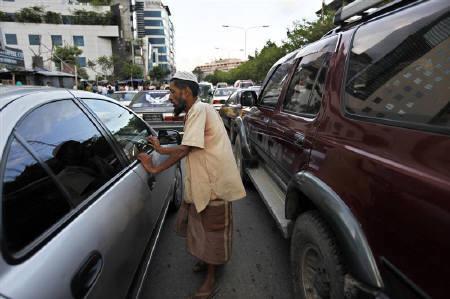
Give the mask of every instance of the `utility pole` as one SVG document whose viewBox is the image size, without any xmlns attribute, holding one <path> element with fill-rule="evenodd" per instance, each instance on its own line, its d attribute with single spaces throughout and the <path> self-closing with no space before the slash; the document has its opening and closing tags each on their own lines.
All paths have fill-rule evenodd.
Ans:
<svg viewBox="0 0 450 299">
<path fill-rule="evenodd" d="M 239 29 L 244 31 L 244 38 L 245 36 L 244 45 L 244 49 L 245 61 L 247 58 L 247 34 L 248 30 L 252 29 L 261 28 L 267 28 L 271 26 L 269 25 L 256 26 L 248 27 L 244 27 L 229 25 L 222 25 L 223 28 L 234 28 Z"/>
</svg>

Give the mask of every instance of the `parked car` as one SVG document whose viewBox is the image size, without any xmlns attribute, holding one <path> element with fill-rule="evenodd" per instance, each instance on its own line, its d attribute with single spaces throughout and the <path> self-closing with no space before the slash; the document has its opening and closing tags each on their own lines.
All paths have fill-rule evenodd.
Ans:
<svg viewBox="0 0 450 299">
<path fill-rule="evenodd" d="M 216 110 L 219 110 L 232 93 L 236 91 L 236 89 L 234 88 L 219 88 L 214 91 L 211 104 L 213 105 Z"/>
<path fill-rule="evenodd" d="M 237 90 L 231 94 L 222 107 L 220 108 L 219 113 L 222 119 L 224 124 L 227 129 L 232 129 L 233 124 L 236 117 L 245 115 L 249 110 L 255 104 L 257 99 L 257 95 L 254 90 L 244 89 L 240 89 L 242 90 Z"/>
<path fill-rule="evenodd" d="M 179 164 L 168 171 L 155 176 L 148 174 L 135 157 L 141 152 L 150 153 L 157 164 L 168 158 L 153 151 L 146 138 L 157 133 L 134 113 L 108 97 L 82 91 L 33 87 L 0 87 L 0 116 L 2 120 L 2 133 L 0 137 L 1 162 L 2 242 L 0 261 L 1 265 L 0 292 L 4 298 L 123 298 L 137 295 L 148 267 L 150 257 L 169 206 L 175 209 L 180 205 L 182 198 L 182 176 Z M 181 139 L 178 133 L 173 131 L 160 131 L 159 135 L 165 144 L 177 144 Z"/>
<path fill-rule="evenodd" d="M 339 11 L 335 18 L 338 27 L 318 41 L 308 45 L 278 61 L 268 73 L 257 103 L 243 118 L 236 118 L 237 130 L 234 144 L 237 162 L 243 176 L 253 182 L 285 236 L 291 239 L 291 261 L 295 293 L 298 298 L 344 298 L 356 293 L 365 293 L 377 298 L 448 298 L 450 270 L 450 107 L 450 25 L 450 1 L 396 1 L 369 12 L 371 1 L 355 1 Z M 358 21 L 348 20 L 356 14 L 362 14 Z"/>
<path fill-rule="evenodd" d="M 253 81 L 249 80 L 237 80 L 234 85 L 235 88 L 242 89 L 248 88 L 254 85 Z"/>
<path fill-rule="evenodd" d="M 228 84 L 225 82 L 219 82 L 218 84 L 217 82 L 216 89 L 220 88 L 224 88 L 228 87 Z"/>
<path fill-rule="evenodd" d="M 133 98 L 129 107 L 139 116 L 141 117 L 156 130 L 163 129 L 171 129 L 182 130 L 184 126 L 183 122 L 184 118 L 184 113 L 178 116 L 174 116 L 174 109 L 173 105 L 169 100 L 170 90 L 152 90 L 150 91 L 141 91 Z"/>
<path fill-rule="evenodd" d="M 109 96 L 119 102 L 123 105 L 125 106 L 129 106 L 133 97 L 139 92 L 137 91 L 117 91 L 112 94 Z"/>
</svg>

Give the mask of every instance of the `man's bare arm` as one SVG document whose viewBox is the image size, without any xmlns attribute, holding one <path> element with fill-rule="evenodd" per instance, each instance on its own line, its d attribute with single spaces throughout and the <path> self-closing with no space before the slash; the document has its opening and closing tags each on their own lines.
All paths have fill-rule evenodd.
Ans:
<svg viewBox="0 0 450 299">
<path fill-rule="evenodd" d="M 145 170 L 150 173 L 156 174 L 161 172 L 169 168 L 185 157 L 189 152 L 191 148 L 188 146 L 181 145 L 176 147 L 171 148 L 172 150 L 168 158 L 164 162 L 159 165 L 153 165 L 153 162 L 150 156 L 144 153 L 138 154 L 138 158 L 141 162 Z"/>
</svg>

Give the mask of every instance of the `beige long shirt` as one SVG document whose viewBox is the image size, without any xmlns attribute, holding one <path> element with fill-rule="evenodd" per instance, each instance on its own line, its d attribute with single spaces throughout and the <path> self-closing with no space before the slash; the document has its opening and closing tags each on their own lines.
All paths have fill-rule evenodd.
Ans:
<svg viewBox="0 0 450 299">
<path fill-rule="evenodd" d="M 185 189 L 184 200 L 195 205 L 197 212 L 202 212 L 211 201 L 218 199 L 225 201 L 232 201 L 240 199 L 247 195 L 237 168 L 230 141 L 222 121 L 219 115 L 211 105 L 197 101 L 191 108 L 186 116 L 183 140 L 181 144 L 192 147 L 186 158 L 185 169 L 185 178 L 184 182 Z"/>
</svg>

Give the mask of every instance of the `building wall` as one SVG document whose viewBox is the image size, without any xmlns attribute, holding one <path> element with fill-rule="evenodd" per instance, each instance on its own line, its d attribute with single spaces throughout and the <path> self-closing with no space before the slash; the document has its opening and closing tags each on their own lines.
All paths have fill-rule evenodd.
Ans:
<svg viewBox="0 0 450 299">
<path fill-rule="evenodd" d="M 0 0 L 0 11 L 8 13 L 14 13 L 18 11 L 23 8 L 34 6 L 41 6 L 47 11 L 51 11 L 63 14 L 64 15 L 71 15 L 73 11 L 78 10 L 94 11 L 100 13 L 108 12 L 110 10 L 109 6 L 94 6 L 87 4 L 75 4 L 75 1 L 65 0 L 22 0 L 6 1 Z"/>
<path fill-rule="evenodd" d="M 223 60 L 219 60 L 208 63 L 197 67 L 206 75 L 213 74 L 215 70 L 224 71 L 228 71 L 233 69 L 239 66 L 242 62 L 241 60 L 237 59 L 221 59 Z"/>
<path fill-rule="evenodd" d="M 0 22 L 0 26 L 4 35 L 9 34 L 16 34 L 17 40 L 17 45 L 6 45 L 15 48 L 20 49 L 24 52 L 25 68 L 32 68 L 32 56 L 39 53 L 43 57 L 44 67 L 50 70 L 56 70 L 55 64 L 50 60 L 52 45 L 51 35 L 61 35 L 63 44 L 74 45 L 73 36 L 84 36 L 84 46 L 79 46 L 83 51 L 81 57 L 85 57 L 87 63 L 88 60 L 94 60 L 103 55 L 112 56 L 112 40 L 118 37 L 119 35 L 117 26 L 105 26 L 91 25 L 87 26 L 81 25 L 66 25 L 23 23 L 7 22 Z M 34 45 L 30 45 L 29 40 L 29 34 L 41 35 L 41 46 Z M 86 67 L 87 72 L 91 80 L 95 78 L 95 72 Z"/>
</svg>

